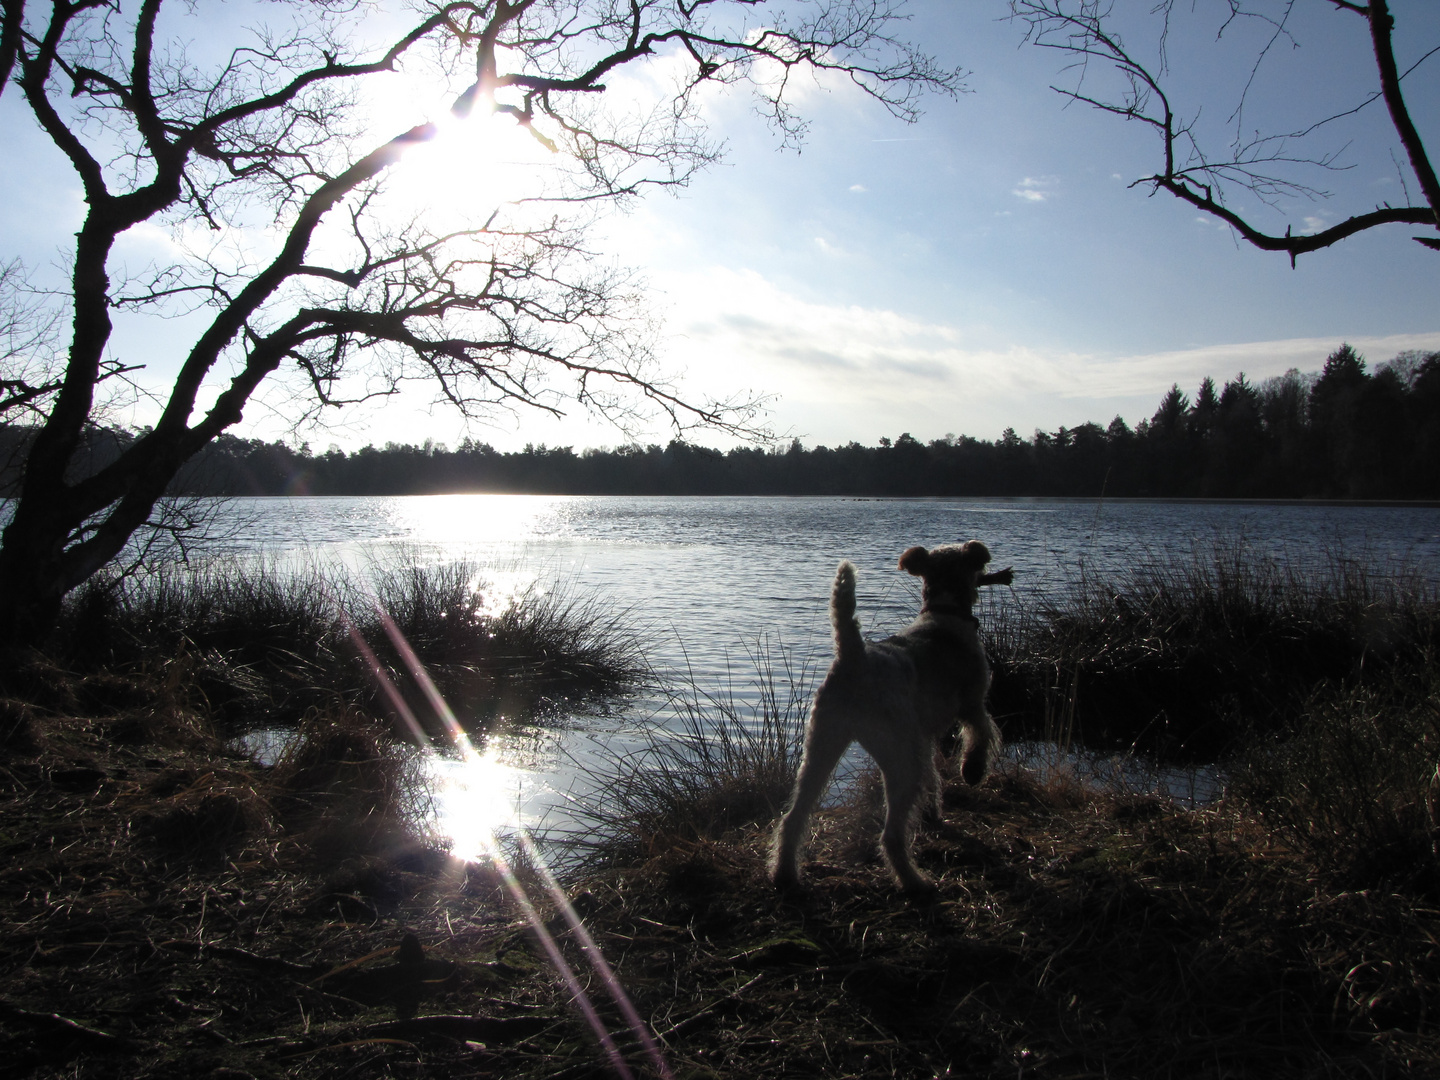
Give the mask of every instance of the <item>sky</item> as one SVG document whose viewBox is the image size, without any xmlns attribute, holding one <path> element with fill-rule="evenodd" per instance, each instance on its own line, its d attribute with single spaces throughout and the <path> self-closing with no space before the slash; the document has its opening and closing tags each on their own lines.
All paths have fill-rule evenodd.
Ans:
<svg viewBox="0 0 1440 1080">
<path fill-rule="evenodd" d="M 785 150 L 742 92 L 710 95 L 703 115 L 726 156 L 678 194 L 656 193 L 596 223 L 595 247 L 643 276 L 660 335 L 659 362 L 686 395 L 764 395 L 773 433 L 811 445 L 868 444 L 906 432 L 923 441 L 959 434 L 993 440 L 1011 426 L 1022 434 L 1121 416 L 1132 425 L 1151 415 L 1172 382 L 1192 394 L 1203 377 L 1264 379 L 1290 369 L 1313 370 L 1344 340 L 1376 364 L 1406 349 L 1440 349 L 1440 255 L 1412 241 L 1419 229 L 1387 226 L 1298 259 L 1257 251 L 1184 203 L 1130 183 L 1157 168 L 1158 143 L 1149 131 L 1065 99 L 1051 85 L 1075 86 L 1064 55 L 1031 45 L 996 0 L 912 0 L 904 33 L 946 64 L 969 70 L 965 95 L 928 99 L 919 122 L 907 126 L 847 84 L 804 85 L 796 102 L 811 126 L 800 152 Z M 1289 39 L 1274 45 L 1252 83 L 1239 124 L 1243 131 L 1292 131 L 1360 103 L 1376 84 L 1363 21 L 1320 0 L 1299 0 Z M 674 433 L 658 422 L 622 431 L 574 409 L 563 420 L 523 414 L 468 428 L 420 394 L 355 413 L 331 428 L 289 433 L 283 395 L 248 411 L 244 433 L 352 448 L 370 442 L 457 442 L 466 435 L 507 450 L 528 443 L 582 447 L 667 441 Z M 1334 197 L 1313 202 L 1286 195 L 1270 208 L 1243 191 L 1231 203 L 1269 226 L 1315 228 L 1416 190 L 1379 102 L 1322 128 L 1309 145 L 1316 154 L 1338 151 L 1340 169 L 1306 174 Z M 83 208 L 77 186 L 7 92 L 0 115 L 12 151 L 0 163 L 0 244 L 44 276 L 56 273 Z M 1234 26 L 1217 42 L 1219 4 L 1200 0 L 1171 29 L 1168 47 L 1172 100 L 1214 151 L 1222 150 L 1236 127 L 1231 117 L 1264 36 L 1259 26 Z M 1394 0 L 1401 70 L 1440 43 L 1440 7 L 1429 0 Z M 1440 59 L 1418 66 L 1404 84 L 1417 122 L 1440 157 Z M 168 362 L 153 330 L 122 330 L 116 348 L 146 359 L 144 378 L 162 386 Z M 1141 54 L 1157 33 L 1144 5 L 1128 5 L 1122 31 Z M 686 438 L 723 447 L 734 440 L 700 429 Z M 1110 89 L 1104 70 L 1091 68 L 1086 92 Z M 654 73 L 627 74 L 639 93 Z"/>
</svg>

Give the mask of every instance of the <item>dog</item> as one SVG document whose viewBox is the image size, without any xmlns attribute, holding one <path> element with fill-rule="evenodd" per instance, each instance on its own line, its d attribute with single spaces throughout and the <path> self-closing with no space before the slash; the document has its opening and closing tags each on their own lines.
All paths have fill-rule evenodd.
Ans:
<svg viewBox="0 0 1440 1080">
<path fill-rule="evenodd" d="M 921 612 L 909 628 L 881 642 L 866 643 L 855 615 L 855 567 L 848 560 L 840 562 L 832 589 L 830 605 L 836 656 L 815 696 L 807 725 L 803 755 L 789 807 L 775 831 L 769 867 L 771 881 L 781 888 L 799 885 L 799 850 L 809 819 L 838 761 L 852 742 L 858 741 L 880 768 L 884 782 L 886 811 L 880 850 L 903 891 L 918 898 L 934 894 L 935 884 L 915 866 L 908 847 L 912 814 L 921 806 L 940 816 L 940 784 L 935 762 L 937 746 L 958 719 L 962 727 L 959 771 L 968 784 L 983 781 L 999 752 L 1002 736 L 984 706 L 991 675 L 972 610 L 980 586 L 1012 583 L 1013 569 L 985 573 L 992 556 L 983 543 L 973 540 L 934 548 L 911 547 L 900 556 L 898 568 L 923 579 Z"/>
</svg>

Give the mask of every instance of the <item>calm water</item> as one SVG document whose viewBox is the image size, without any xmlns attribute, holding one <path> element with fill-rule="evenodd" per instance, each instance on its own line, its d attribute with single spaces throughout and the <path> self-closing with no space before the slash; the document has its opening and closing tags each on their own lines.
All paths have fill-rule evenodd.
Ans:
<svg viewBox="0 0 1440 1080">
<path fill-rule="evenodd" d="M 491 568 L 492 589 L 503 595 L 535 584 L 598 597 L 627 611 L 656 669 L 687 671 L 703 689 L 732 688 L 742 699 L 751 693 L 749 652 L 759 640 L 788 650 L 810 685 L 828 662 L 827 598 L 836 563 L 846 557 L 859 566 L 859 614 L 866 633 L 881 636 L 906 625 L 918 607 L 918 582 L 894 568 L 903 548 L 979 537 L 989 545 L 997 567 L 1016 567 L 1015 597 L 1036 603 L 1059 597 L 1083 574 L 1119 574 L 1138 563 L 1197 553 L 1242 539 L 1252 552 L 1319 564 L 1337 550 L 1380 568 L 1405 564 L 1440 582 L 1440 508 L 1027 500 L 870 500 L 802 498 L 634 498 L 458 495 L 422 497 L 249 499 L 224 503 L 211 552 L 362 565 L 399 556 L 434 564 L 468 557 Z M 487 805 L 508 802 L 530 820 L 553 816 L 575 776 L 566 759 L 597 760 L 625 745 L 625 734 L 532 733 L 489 748 L 484 779 L 453 791 L 450 816 L 474 818 L 478 791 Z M 653 720 L 660 703 L 638 702 L 629 721 Z"/>
<path fill-rule="evenodd" d="M 602 596 L 631 612 L 657 665 L 685 664 L 704 676 L 726 670 L 729 658 L 761 634 L 803 651 L 829 648 L 826 603 L 835 565 L 844 557 L 858 565 L 860 617 L 867 633 L 888 633 L 905 624 L 917 608 L 918 582 L 894 568 L 904 547 L 980 538 L 991 548 L 996 567 L 1015 566 L 1017 591 L 1040 599 L 1059 595 L 1083 573 L 1119 573 L 1139 562 L 1190 553 L 1243 538 L 1251 550 L 1309 562 L 1336 550 L 1379 564 L 1404 561 L 1440 578 L 1440 508 L 1105 502 L 1058 500 L 897 500 L 665 497 L 641 498 L 456 495 L 420 497 L 243 499 L 227 503 L 219 531 L 231 535 L 217 546 L 235 553 L 266 552 L 356 564 L 403 554 L 436 563 L 467 557 L 491 567 L 502 591 L 537 581 Z"/>
</svg>

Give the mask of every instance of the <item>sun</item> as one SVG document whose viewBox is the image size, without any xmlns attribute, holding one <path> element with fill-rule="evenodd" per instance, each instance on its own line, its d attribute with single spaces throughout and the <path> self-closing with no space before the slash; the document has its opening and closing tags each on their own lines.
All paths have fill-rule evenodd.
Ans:
<svg viewBox="0 0 1440 1080">
<path fill-rule="evenodd" d="M 395 168 L 387 186 L 396 206 L 424 216 L 434 230 L 441 221 L 446 229 L 485 221 L 494 210 L 537 195 L 547 189 L 559 163 L 556 155 L 509 117 L 478 109 L 470 117 L 460 118 L 445 110 L 435 122 L 437 136 L 410 149 Z"/>
</svg>

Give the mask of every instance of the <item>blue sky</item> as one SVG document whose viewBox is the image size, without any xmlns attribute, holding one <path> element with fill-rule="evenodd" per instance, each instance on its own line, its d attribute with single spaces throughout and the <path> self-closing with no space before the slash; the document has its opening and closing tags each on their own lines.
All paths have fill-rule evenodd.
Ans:
<svg viewBox="0 0 1440 1080">
<path fill-rule="evenodd" d="M 1409 240 L 1418 229 L 1390 226 L 1290 262 L 1238 243 L 1228 230 L 1171 197 L 1127 186 L 1157 166 L 1151 133 L 1062 98 L 1049 85 L 1074 85 L 1061 54 L 1031 46 L 993 0 L 920 0 L 908 32 L 943 61 L 972 71 L 965 96 L 930 100 L 919 123 L 906 126 L 843 84 L 806 87 L 799 105 L 812 124 L 801 153 L 784 151 L 741 94 L 716 95 L 704 107 L 713 134 L 727 142 L 726 158 L 677 195 L 657 194 L 598 225 L 600 249 L 645 274 L 662 331 L 661 360 L 689 392 L 772 394 L 769 419 L 776 431 L 812 444 L 867 443 L 906 431 L 925 441 L 951 433 L 993 438 L 1012 426 L 1022 433 L 1122 415 L 1132 424 L 1149 415 L 1172 381 L 1191 392 L 1203 376 L 1264 378 L 1294 367 L 1313 371 L 1342 340 L 1355 344 L 1374 364 L 1410 348 L 1440 349 L 1440 255 Z M 1362 21 L 1319 0 L 1299 0 L 1291 43 L 1273 49 L 1247 101 L 1246 128 L 1293 129 L 1357 103 L 1375 84 Z M 81 212 L 77 188 L 9 95 L 0 110 L 13 152 L 0 165 L 5 249 L 50 273 Z M 1264 221 L 1324 221 L 1402 198 L 1389 120 L 1378 103 L 1322 132 L 1321 151 L 1342 148 L 1346 170 L 1311 177 L 1336 197 L 1319 203 L 1282 199 L 1283 216 L 1242 195 L 1234 202 Z M 1175 102 L 1220 149 L 1258 37 L 1245 26 L 1215 42 L 1214 5 L 1201 1 L 1169 41 Z M 342 428 L 305 434 L 312 445 L 459 439 L 464 429 L 417 398 L 351 417 Z M 523 416 L 468 433 L 503 448 L 526 443 L 615 445 L 629 436 L 579 415 L 561 422 Z M 1440 6 L 1426 0 L 1395 0 L 1401 69 L 1440 42 Z M 1440 59 L 1438 55 L 1407 78 L 1406 92 L 1434 153 L 1440 156 Z M 285 405 L 278 398 L 246 419 L 257 434 L 279 434 Z M 1143 19 L 1122 29 L 1136 46 L 1152 31 Z M 664 442 L 664 427 L 640 427 L 634 438 Z M 1104 72 L 1092 71 L 1089 90 L 1104 90 Z M 698 431 L 693 440 L 723 445 L 725 440 Z M 161 380 L 166 362 L 157 359 L 149 375 Z"/>
</svg>

